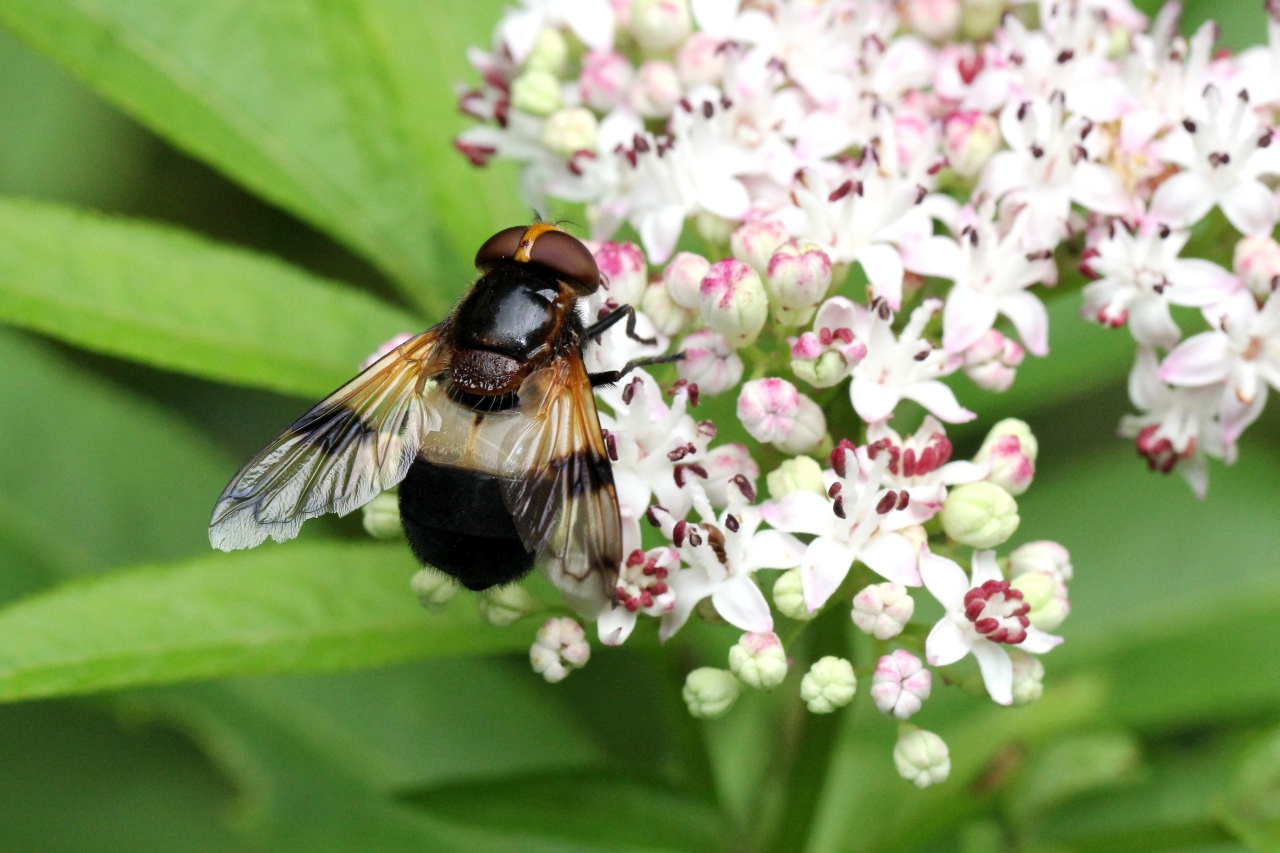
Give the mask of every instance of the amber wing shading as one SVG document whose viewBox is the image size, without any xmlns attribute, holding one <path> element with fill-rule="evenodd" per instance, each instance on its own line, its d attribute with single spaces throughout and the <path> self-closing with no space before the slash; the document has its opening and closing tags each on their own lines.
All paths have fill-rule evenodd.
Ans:
<svg viewBox="0 0 1280 853">
<path fill-rule="evenodd" d="M 579 351 L 575 349 L 527 377 L 519 392 L 521 410 L 529 422 L 511 435 L 503 481 L 504 500 L 526 549 L 537 553 L 537 564 L 575 609 L 590 619 L 608 607 L 614 595 L 622 553 L 622 530 L 616 492 L 589 379 Z"/>
<path fill-rule="evenodd" d="M 226 488 L 214 507 L 209 533 L 212 546 L 225 551 L 256 546 L 269 536 L 280 542 L 295 537 L 305 520 L 330 512 L 344 514 L 363 505 L 381 491 L 401 482 L 415 458 L 425 436 L 440 426 L 438 385 L 430 380 L 448 365 L 439 325 L 415 337 L 381 359 L 307 412 L 247 463 Z"/>
</svg>

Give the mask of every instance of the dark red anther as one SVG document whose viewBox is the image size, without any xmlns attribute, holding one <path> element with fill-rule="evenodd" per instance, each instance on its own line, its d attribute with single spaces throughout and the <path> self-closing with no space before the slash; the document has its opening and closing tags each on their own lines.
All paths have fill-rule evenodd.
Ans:
<svg viewBox="0 0 1280 853">
<path fill-rule="evenodd" d="M 1211 166 L 1217 167 L 1229 164 L 1230 162 L 1230 155 L 1224 152 L 1211 152 L 1207 159 Z"/>
<path fill-rule="evenodd" d="M 841 494 L 842 488 L 842 484 L 838 481 L 832 483 L 827 492 L 829 498 L 834 498 Z"/>
<path fill-rule="evenodd" d="M 633 138 L 633 146 L 638 153 L 647 153 L 650 149 L 648 141 L 642 136 L 640 134 L 636 134 Z"/>
<path fill-rule="evenodd" d="M 728 514 L 725 519 L 725 526 L 732 532 L 738 532 L 740 528 L 740 523 L 736 515 Z"/>
<path fill-rule="evenodd" d="M 716 424 L 709 420 L 702 420 L 697 423 L 696 428 L 697 432 L 701 435 L 714 439 L 718 431 Z"/>
<path fill-rule="evenodd" d="M 1196 123 L 1190 117 L 1183 120 L 1182 124 L 1185 130 L 1190 133 L 1195 133 L 1197 129 Z"/>
<path fill-rule="evenodd" d="M 677 548 L 682 547 L 685 541 L 689 526 L 687 521 L 681 520 L 675 524 L 672 534 L 672 539 L 673 543 Z"/>
<path fill-rule="evenodd" d="M 831 336 L 847 345 L 853 343 L 853 334 L 851 329 L 847 328 L 838 328 L 830 332 Z"/>
<path fill-rule="evenodd" d="M 687 113 L 692 113 L 693 109 L 693 106 L 687 98 L 681 98 L 679 102 L 679 106 Z"/>
<path fill-rule="evenodd" d="M 916 454 L 913 448 L 907 448 L 903 451 L 901 465 L 901 476 L 906 477 L 912 477 L 916 475 L 916 463 L 917 459 Z"/>
<path fill-rule="evenodd" d="M 714 115 L 714 105 L 709 101 L 704 101 L 702 105 L 702 111 L 704 118 L 709 119 Z"/>
<path fill-rule="evenodd" d="M 722 93 L 720 100 L 720 105 L 722 109 L 726 110 L 730 109 L 733 105 L 733 101 L 726 95 Z"/>
<path fill-rule="evenodd" d="M 617 440 L 616 435 L 608 430 L 602 430 L 608 456 L 611 462 L 617 462 L 619 458 L 618 453 Z"/>
<path fill-rule="evenodd" d="M 876 512 L 883 515 L 893 510 L 897 502 L 897 493 L 889 489 L 876 505 Z"/>
<path fill-rule="evenodd" d="M 645 554 L 639 549 L 635 549 L 627 556 L 626 564 L 628 567 L 632 567 L 646 563 L 645 562 Z M 647 575 L 648 571 L 646 568 L 645 572 Z"/>
<path fill-rule="evenodd" d="M 926 345 L 926 347 L 918 352 L 913 357 L 913 361 L 921 362 L 927 359 L 932 351 L 932 347 Z"/>
<path fill-rule="evenodd" d="M 642 381 L 638 377 L 623 388 L 621 396 L 624 404 L 630 404 L 637 390 L 643 387 Z"/>
<path fill-rule="evenodd" d="M 1089 262 L 1095 258 L 1101 256 L 1099 250 L 1094 247 L 1088 247 L 1083 252 L 1078 267 L 1079 271 L 1091 280 L 1095 280 L 1101 276 L 1093 269 Z"/>
<path fill-rule="evenodd" d="M 756 497 L 756 491 L 754 487 L 746 476 L 742 474 L 737 474 L 732 478 L 731 482 L 736 485 L 744 497 L 749 501 L 754 501 Z"/>
<path fill-rule="evenodd" d="M 841 440 L 831 453 L 830 460 L 833 468 L 839 477 L 844 478 L 847 476 L 847 454 L 852 454 L 856 452 L 856 447 L 851 441 L 846 438 Z"/>
<path fill-rule="evenodd" d="M 818 337 L 819 341 L 822 345 L 827 346 L 831 344 L 833 339 L 833 332 L 829 329 L 824 327 L 818 330 Z"/>
<path fill-rule="evenodd" d="M 1038 144 L 1032 144 L 1029 148 L 1030 153 L 1032 154 L 1033 158 L 1038 159 L 1044 156 L 1045 151 L 1044 151 L 1043 147 Z"/>
<path fill-rule="evenodd" d="M 651 592 L 647 590 L 645 590 L 640 593 L 639 599 L 642 606 L 647 608 L 653 606 L 653 596 Z"/>
<path fill-rule="evenodd" d="M 691 527 L 688 532 L 688 538 L 689 544 L 693 547 L 700 547 L 703 542 L 702 535 L 696 527 Z"/>
<path fill-rule="evenodd" d="M 978 52 L 975 56 L 962 58 L 957 63 L 957 70 L 963 82 L 967 85 L 971 84 L 978 74 L 983 70 L 985 63 L 984 56 Z"/>
<path fill-rule="evenodd" d="M 848 195 L 854 188 L 854 184 L 852 180 L 846 180 L 828 195 L 828 202 L 836 202 Z"/>
<path fill-rule="evenodd" d="M 669 588 L 665 582 L 659 581 L 650 586 L 652 593 L 656 595 L 661 595 L 666 593 Z"/>
<path fill-rule="evenodd" d="M 949 439 L 942 437 L 937 437 L 934 443 L 938 450 L 938 458 L 937 465 L 940 467 L 948 462 L 953 452 L 953 446 Z"/>
<path fill-rule="evenodd" d="M 1070 61 L 1074 56 L 1074 51 L 1070 49 L 1064 49 L 1057 55 L 1056 59 L 1057 63 L 1062 64 Z"/>
<path fill-rule="evenodd" d="M 699 463 L 692 463 L 684 466 L 690 473 L 703 479 L 708 479 L 709 475 L 705 468 Z"/>
<path fill-rule="evenodd" d="M 656 514 L 657 510 L 664 513 L 668 512 L 663 507 L 655 503 L 646 510 L 646 517 L 650 524 L 656 528 L 661 526 L 660 522 Z"/>
<path fill-rule="evenodd" d="M 843 503 L 843 496 L 836 496 L 833 505 L 833 513 L 838 517 L 842 519 L 847 518 Z"/>
<path fill-rule="evenodd" d="M 909 504 L 909 493 L 905 488 L 899 491 L 897 503 L 895 508 L 900 511 L 906 509 Z"/>
</svg>

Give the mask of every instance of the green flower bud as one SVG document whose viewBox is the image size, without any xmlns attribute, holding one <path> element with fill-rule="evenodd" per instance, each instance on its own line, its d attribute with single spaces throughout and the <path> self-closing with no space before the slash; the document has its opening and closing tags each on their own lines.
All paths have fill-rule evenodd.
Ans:
<svg viewBox="0 0 1280 853">
<path fill-rule="evenodd" d="M 552 74 L 541 70 L 527 70 L 513 81 L 511 89 L 511 105 L 516 109 L 530 115 L 542 117 L 548 116 L 561 107 L 560 81 Z"/>
<path fill-rule="evenodd" d="M 543 127 L 542 142 L 547 149 L 567 159 L 580 150 L 594 150 L 596 142 L 597 122 L 595 115 L 588 109 L 581 107 L 573 107 L 559 110 L 549 116 Z"/>
<path fill-rule="evenodd" d="M 747 633 L 729 650 L 729 663 L 731 671 L 746 685 L 758 689 L 771 690 L 784 680 L 788 669 L 787 657 L 781 643 L 776 634 L 770 633 Z"/>
<path fill-rule="evenodd" d="M 775 605 L 781 613 L 789 618 L 806 621 L 811 619 L 817 614 L 808 610 L 804 597 L 800 569 L 789 569 L 777 578 L 773 587 L 772 594 Z"/>
<path fill-rule="evenodd" d="M 950 491 L 940 514 L 944 532 L 955 541 L 979 549 L 990 549 L 1006 541 L 1016 530 L 1020 520 L 1015 499 L 999 486 L 986 482 L 959 485 Z"/>
<path fill-rule="evenodd" d="M 943 740 L 935 734 L 904 723 L 893 753 L 894 762 L 901 777 L 922 788 L 945 781 L 949 775 L 951 767 L 948 748 Z"/>
<path fill-rule="evenodd" d="M 544 609 L 543 605 L 521 584 L 511 584 L 506 586 L 494 587 L 479 593 L 477 597 L 477 604 L 481 617 L 496 627 L 508 627 L 526 616 Z"/>
<path fill-rule="evenodd" d="M 707 719 L 719 717 L 726 713 L 740 694 L 741 688 L 737 679 L 730 671 L 709 667 L 702 667 L 689 672 L 682 691 L 682 696 L 692 716 Z"/>
<path fill-rule="evenodd" d="M 792 371 L 796 376 L 815 388 L 831 387 L 843 380 L 849 373 L 848 363 L 840 353 L 833 350 L 826 350 L 815 360 L 796 358 L 792 359 L 791 364 Z"/>
<path fill-rule="evenodd" d="M 800 695 L 807 705 L 809 711 L 813 713 L 830 713 L 852 701 L 857 689 L 857 679 L 851 663 L 847 660 L 833 656 L 826 656 L 814 663 L 801 682 Z"/>
<path fill-rule="evenodd" d="M 551 27 L 544 27 L 538 34 L 532 50 L 525 60 L 524 69 L 542 71 L 559 77 L 565 72 L 569 55 L 568 43 L 564 36 L 558 29 Z"/>
<path fill-rule="evenodd" d="M 362 520 L 364 528 L 371 537 L 381 540 L 397 540 L 405 538 L 399 512 L 397 491 L 382 491 L 362 507 Z"/>
<path fill-rule="evenodd" d="M 1009 654 L 1013 669 L 1012 698 L 1015 705 L 1027 704 L 1041 698 L 1043 691 L 1044 666 L 1037 657 L 1019 649 L 1010 649 Z"/>
<path fill-rule="evenodd" d="M 826 494 L 821 465 L 809 456 L 796 456 L 786 460 L 776 469 L 767 475 L 766 482 L 770 496 L 776 501 L 793 492 L 800 491 L 809 491 L 819 494 Z"/>
<path fill-rule="evenodd" d="M 418 571 L 411 580 L 411 589 L 424 607 L 434 611 L 443 610 L 456 595 L 459 587 L 456 581 L 448 575 L 433 568 L 427 567 Z"/>
</svg>

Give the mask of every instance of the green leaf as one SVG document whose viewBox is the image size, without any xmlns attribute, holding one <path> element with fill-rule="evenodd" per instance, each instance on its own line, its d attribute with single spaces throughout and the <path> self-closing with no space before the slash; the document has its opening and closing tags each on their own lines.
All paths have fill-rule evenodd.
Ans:
<svg viewBox="0 0 1280 853">
<path fill-rule="evenodd" d="M 206 437 L 152 403 L 74 364 L 47 342 L 0 327 L 0 455 L 0 585 L 5 597 L 68 575 L 133 562 L 176 559 L 208 548 L 206 518 L 234 463 Z"/>
<path fill-rule="evenodd" d="M 425 150 L 419 135 L 424 120 L 405 117 L 409 85 L 448 87 L 452 81 L 398 77 L 389 72 L 384 39 L 391 21 L 378 21 L 371 4 L 296 0 L 259 3 L 242 0 L 176 0 L 160 3 L 137 0 L 10 0 L 0 6 L 0 22 L 60 63 L 151 129 L 372 259 L 433 315 L 443 313 L 448 301 L 432 293 L 432 284 L 444 272 L 466 275 L 461 265 L 442 266 Z M 438 14 L 433 7 L 417 6 L 417 12 L 430 23 Z"/>
<path fill-rule="evenodd" d="M 212 379 L 312 397 L 323 395 L 351 377 L 367 354 L 395 333 L 421 330 L 425 323 L 363 294 L 313 276 L 277 260 L 212 242 L 172 227 L 119 219 L 38 202 L 0 199 L 0 320 L 33 329 L 90 349 Z"/>
<path fill-rule="evenodd" d="M 426 613 L 407 589 L 415 564 L 404 545 L 349 545 L 297 543 L 245 553 L 211 555 L 175 565 L 122 570 L 100 578 L 68 584 L 0 610 L 0 701 L 230 675 L 359 667 L 418 657 L 493 653 L 526 648 L 532 640 L 532 626 L 498 629 L 481 622 L 466 602 L 457 602 L 443 614 Z"/>
</svg>

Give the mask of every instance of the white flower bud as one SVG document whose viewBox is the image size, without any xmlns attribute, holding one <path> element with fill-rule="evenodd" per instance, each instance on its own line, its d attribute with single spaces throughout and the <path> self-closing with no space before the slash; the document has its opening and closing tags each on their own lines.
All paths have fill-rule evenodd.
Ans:
<svg viewBox="0 0 1280 853">
<path fill-rule="evenodd" d="M 1006 541 L 1015 532 L 1020 520 L 1015 499 L 1004 489 L 987 481 L 960 485 L 950 490 L 940 515 L 944 531 L 954 541 L 980 549 L 990 549 Z"/>
<path fill-rule="evenodd" d="M 683 94 L 679 78 L 673 65 L 667 61 L 651 60 L 644 63 L 640 68 L 628 91 L 628 100 L 633 110 L 640 115 L 647 118 L 658 118 L 669 116 Z"/>
<path fill-rule="evenodd" d="M 815 243 L 790 240 L 780 245 L 768 261 L 765 285 L 779 323 L 790 326 L 796 326 L 808 322 L 826 295 L 832 280 L 832 264 L 828 255 Z"/>
<path fill-rule="evenodd" d="M 777 634 L 770 633 L 746 633 L 729 651 L 729 666 L 734 675 L 747 686 L 758 689 L 771 690 L 784 680 L 788 669 L 787 657 Z"/>
<path fill-rule="evenodd" d="M 601 113 L 607 113 L 621 102 L 629 88 L 634 73 L 631 65 L 623 55 L 607 50 L 591 50 L 583 57 L 579 88 L 583 102 L 589 107 Z"/>
<path fill-rule="evenodd" d="M 1061 625 L 1070 611 L 1070 607 L 1066 585 L 1050 573 L 1040 572 L 1029 572 L 1018 575 L 1011 582 L 1011 587 L 1021 592 L 1026 603 L 1031 607 L 1027 615 L 1032 625 L 1043 631 L 1053 631 Z"/>
<path fill-rule="evenodd" d="M 814 450 L 826 437 L 826 425 L 825 416 L 819 404 L 801 393 L 799 397 L 799 411 L 795 418 L 795 422 L 789 434 L 783 439 L 774 444 L 785 453 L 794 454 L 807 453 Z"/>
<path fill-rule="evenodd" d="M 683 360 L 676 362 L 676 371 L 678 376 L 698 385 L 700 392 L 707 396 L 713 396 L 736 386 L 742 377 L 744 366 L 742 360 L 721 334 L 708 330 L 700 330 L 689 335 L 681 343 L 679 349 L 686 354 Z"/>
<path fill-rule="evenodd" d="M 857 689 L 857 680 L 851 663 L 847 660 L 833 656 L 825 656 L 813 664 L 802 680 L 800 691 L 801 698 L 806 702 L 809 711 L 813 713 L 830 713 L 852 701 Z"/>
<path fill-rule="evenodd" d="M 702 256 L 688 252 L 679 252 L 667 264 L 662 273 L 662 280 L 671 299 L 678 305 L 692 311 L 699 310 L 701 295 L 701 284 L 711 267 L 710 262 Z"/>
<path fill-rule="evenodd" d="M 702 86 L 714 86 L 719 83 L 724 68 L 724 64 L 720 40 L 702 32 L 694 32 L 680 49 L 677 55 L 676 66 L 681 80 L 687 88 Z"/>
<path fill-rule="evenodd" d="M 985 481 L 999 486 L 1014 496 L 1021 494 L 1028 488 L 1034 476 L 1038 447 L 1038 443 L 1027 424 L 1020 419 L 1007 418 L 994 425 L 974 458 L 974 462 L 981 465 L 989 463 L 991 471 Z"/>
<path fill-rule="evenodd" d="M 641 48 L 652 55 L 673 49 L 689 37 L 692 26 L 687 0 L 633 0 L 630 11 L 631 33 Z"/>
<path fill-rule="evenodd" d="M 411 589 L 423 607 L 436 612 L 443 610 L 458 593 L 459 585 L 453 578 L 435 568 L 425 567 L 417 572 L 412 578 L 410 584 Z"/>
<path fill-rule="evenodd" d="M 689 672 L 682 690 L 682 695 L 691 715 L 695 717 L 709 719 L 721 716 L 726 713 L 739 696 L 741 689 L 740 683 L 732 673 L 726 670 L 709 667 L 702 667 Z"/>
<path fill-rule="evenodd" d="M 1073 574 L 1073 568 L 1068 550 L 1058 543 L 1046 540 L 1039 540 L 1022 545 L 1012 551 L 1009 556 L 1009 574 L 1012 579 L 1024 574 L 1034 572 L 1042 572 L 1048 574 L 1063 582 L 1071 581 Z"/>
<path fill-rule="evenodd" d="M 713 507 L 723 509 L 728 506 L 731 484 L 738 475 L 743 476 L 754 491 L 760 474 L 759 467 L 751 456 L 748 448 L 744 444 L 730 443 L 717 446 L 706 454 L 701 463 L 707 474 L 706 479 L 702 481 L 702 487 Z M 737 494 L 738 486 L 731 486 Z"/>
<path fill-rule="evenodd" d="M 568 44 L 562 33 L 554 27 L 546 27 L 539 31 L 531 52 L 525 59 L 524 69 L 544 71 L 559 77 L 565 73 L 569 52 Z"/>
<path fill-rule="evenodd" d="M 788 234 L 782 223 L 776 220 L 761 220 L 746 223 L 735 229 L 730 237 L 731 254 L 734 258 L 749 265 L 761 276 L 767 275 L 771 258 L 781 245 L 788 240 Z"/>
<path fill-rule="evenodd" d="M 1235 246 L 1233 267 L 1236 273 L 1258 300 L 1268 299 L 1274 290 L 1280 289 L 1280 244 L 1269 234 L 1263 233 L 1242 238 Z"/>
<path fill-rule="evenodd" d="M 660 333 L 669 337 L 677 335 L 690 325 L 696 313 L 679 305 L 672 300 L 666 287 L 660 279 L 650 283 L 644 292 L 640 306 L 643 312 L 653 322 L 655 327 Z"/>
<path fill-rule="evenodd" d="M 581 150 L 594 150 L 596 142 L 597 122 L 595 115 L 588 109 L 581 107 L 572 107 L 557 111 L 549 116 L 543 127 L 542 136 L 542 143 L 545 148 L 566 159 Z"/>
<path fill-rule="evenodd" d="M 590 658 L 590 648 L 581 625 L 573 618 L 562 617 L 549 619 L 542 625 L 530 650 L 530 662 L 534 671 L 540 674 L 550 683 L 560 682 L 574 669 L 582 668 Z"/>
<path fill-rule="evenodd" d="M 477 595 L 477 606 L 481 616 L 484 620 L 497 627 L 509 627 L 526 616 L 543 609 L 543 605 L 521 584 L 516 583 L 484 590 Z"/>
<path fill-rule="evenodd" d="M 1024 359 L 1025 354 L 1021 345 L 992 328 L 963 352 L 963 368 L 966 375 L 981 388 L 998 393 L 1006 392 L 1015 381 L 1017 369 Z"/>
<path fill-rule="evenodd" d="M 809 611 L 805 600 L 801 572 L 796 568 L 787 571 L 778 577 L 773 586 L 772 595 L 775 604 L 780 612 L 789 618 L 804 621 L 812 619 L 817 613 Z"/>
<path fill-rule="evenodd" d="M 921 788 L 945 781 L 949 775 L 951 767 L 948 748 L 943 740 L 936 734 L 905 724 L 893 751 L 894 761 L 900 776 Z"/>
<path fill-rule="evenodd" d="M 954 36 L 959 28 L 962 5 L 960 0 L 913 0 L 900 6 L 907 26 L 923 36 L 935 41 L 944 41 Z"/>
<path fill-rule="evenodd" d="M 562 104 L 559 80 L 551 73 L 540 70 L 527 70 L 514 80 L 511 87 L 511 107 L 527 114 L 540 117 L 548 116 L 560 108 Z"/>
<path fill-rule="evenodd" d="M 1001 133 L 996 120 L 990 115 L 975 111 L 953 112 L 946 120 L 944 126 L 943 149 L 949 166 L 959 176 L 967 179 L 976 177 L 1001 144 Z"/>
<path fill-rule="evenodd" d="M 635 243 L 606 241 L 600 244 L 593 254 L 602 276 L 602 288 L 611 300 L 619 305 L 639 305 L 648 285 L 647 264 L 643 251 Z"/>
<path fill-rule="evenodd" d="M 897 583 L 886 582 L 867 586 L 854 596 L 851 616 L 854 623 L 860 630 L 881 640 L 887 640 L 901 633 L 914 613 L 915 602 L 906 587 Z"/>
<path fill-rule="evenodd" d="M 381 540 L 397 540 L 405 537 L 400 517 L 397 491 L 382 491 L 362 507 L 362 522 L 365 530 L 371 537 Z"/>
<path fill-rule="evenodd" d="M 768 302 L 760 276 L 749 265 L 734 259 L 725 259 L 712 264 L 700 284 L 698 311 L 708 327 L 724 336 L 731 346 L 739 349 L 754 343 L 768 318 Z"/>
<path fill-rule="evenodd" d="M 796 456 L 786 460 L 767 476 L 766 481 L 770 497 L 776 501 L 793 492 L 800 491 L 809 491 L 825 495 L 826 491 L 821 465 L 809 456 Z"/>
<path fill-rule="evenodd" d="M 1013 671 L 1012 694 L 1014 705 L 1023 705 L 1038 700 L 1043 694 L 1043 679 L 1045 672 L 1042 662 L 1035 656 L 1019 649 L 1008 649 Z"/>
<path fill-rule="evenodd" d="M 923 665 L 919 658 L 904 650 L 896 650 L 892 654 L 883 656 L 878 661 L 873 676 L 870 694 L 876 706 L 883 713 L 905 721 L 916 713 L 931 693 L 932 675 Z"/>
</svg>

